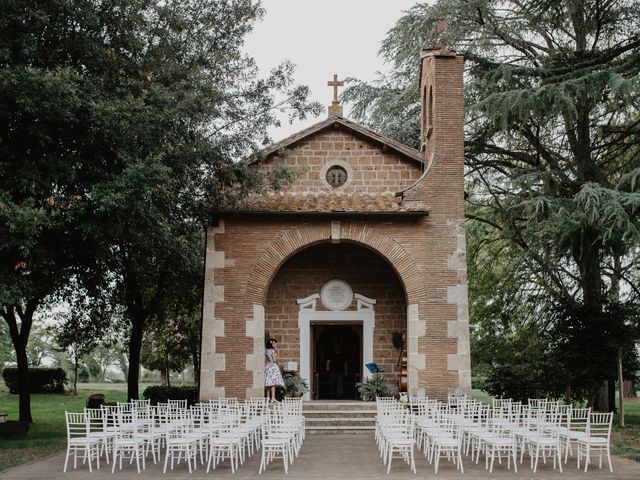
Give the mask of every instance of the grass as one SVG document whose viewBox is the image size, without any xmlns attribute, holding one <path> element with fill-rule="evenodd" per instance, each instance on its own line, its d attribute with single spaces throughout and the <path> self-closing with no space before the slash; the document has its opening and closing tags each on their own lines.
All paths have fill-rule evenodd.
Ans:
<svg viewBox="0 0 640 480">
<path fill-rule="evenodd" d="M 33 422 L 30 427 L 27 438 L 20 440 L 6 440 L 0 441 L 0 472 L 5 469 L 47 456 L 61 450 L 66 447 L 66 430 L 64 416 L 64 411 L 82 411 L 85 405 L 86 399 L 91 393 L 101 393 L 105 394 L 107 401 L 126 401 L 126 384 L 79 384 L 78 396 L 37 394 L 31 395 L 31 403 Z M 9 419 L 17 420 L 18 416 L 18 396 L 9 394 L 5 391 L 0 391 L 0 412 L 9 413 Z M 141 384 L 141 391 L 145 388 Z"/>
<path fill-rule="evenodd" d="M 625 428 L 619 428 L 619 415 L 614 415 L 614 427 L 612 433 L 612 454 L 635 461 L 640 463 L 640 398 L 633 399 L 625 399 Z M 491 404 L 493 397 L 481 390 L 473 388 L 472 393 L 473 398 L 484 403 Z"/>
<path fill-rule="evenodd" d="M 64 411 L 82 411 L 88 396 L 93 393 L 103 393 L 108 401 L 126 401 L 126 384 L 79 384 L 78 396 L 64 395 L 47 395 L 39 394 L 33 395 L 31 400 L 33 421 L 26 439 L 0 442 L 0 471 L 18 465 L 44 457 L 64 449 L 66 445 L 66 434 L 64 418 Z M 640 463 L 640 398 L 625 400 L 626 428 L 615 427 L 612 436 L 612 453 Z M 0 412 L 8 413 L 10 419 L 18 419 L 18 395 L 11 395 L 4 391 L 0 391 Z M 492 397 L 483 391 L 474 389 L 472 397 L 485 403 L 491 403 Z M 143 391 L 146 385 L 141 385 L 139 391 Z M 618 420 L 617 415 L 614 421 L 617 425 Z"/>
</svg>

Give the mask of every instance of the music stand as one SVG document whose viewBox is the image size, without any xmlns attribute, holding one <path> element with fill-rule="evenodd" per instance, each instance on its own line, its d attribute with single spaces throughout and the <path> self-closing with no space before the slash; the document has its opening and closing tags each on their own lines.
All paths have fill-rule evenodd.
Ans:
<svg viewBox="0 0 640 480">
<path fill-rule="evenodd" d="M 370 373 L 374 375 L 374 376 L 385 372 L 379 367 L 377 363 L 373 362 L 369 363 L 365 364 L 365 365 L 370 372 Z"/>
</svg>

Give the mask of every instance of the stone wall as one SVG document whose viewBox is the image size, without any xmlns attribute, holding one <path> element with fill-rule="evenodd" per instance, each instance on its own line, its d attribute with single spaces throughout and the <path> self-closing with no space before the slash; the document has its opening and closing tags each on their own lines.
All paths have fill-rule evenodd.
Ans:
<svg viewBox="0 0 640 480">
<path fill-rule="evenodd" d="M 406 332 L 406 302 L 403 288 L 395 273 L 388 263 L 378 255 L 364 248 L 351 244 L 321 244 L 302 251 L 291 258 L 281 267 L 270 285 L 265 306 L 265 330 L 278 341 L 281 361 L 300 361 L 297 299 L 319 292 L 326 282 L 333 279 L 345 280 L 355 292 L 376 300 L 375 311 L 374 346 L 374 360 L 386 371 L 388 380 L 396 382 L 398 370 L 396 365 L 400 351 L 393 348 L 392 341 L 393 331 Z M 317 310 L 321 311 L 325 309 L 321 302 L 317 302 Z M 347 310 L 356 310 L 355 300 Z"/>
<path fill-rule="evenodd" d="M 416 218 L 333 215 L 322 217 L 312 215 L 280 216 L 223 215 L 209 227 L 208 234 L 203 323 L 201 400 L 222 395 L 241 398 L 263 394 L 262 372 L 265 328 L 282 329 L 280 334 L 287 338 L 286 356 L 295 357 L 291 306 L 279 311 L 275 303 L 285 288 L 295 286 L 290 277 L 296 277 L 305 291 L 291 296 L 297 298 L 316 292 L 323 281 L 320 274 L 308 281 L 294 266 L 316 245 L 331 243 L 341 247 L 353 244 L 367 248 L 391 265 L 404 288 L 409 357 L 409 386 L 415 388 L 425 388 L 429 396 L 445 398 L 450 391 L 470 391 L 469 331 L 464 226 L 464 153 L 462 81 L 463 58 L 450 52 L 423 51 L 422 83 L 433 92 L 431 129 L 424 141 L 426 174 L 403 194 L 403 204 L 419 203 L 428 206 L 430 216 Z M 340 130 L 328 129 L 300 143 L 284 155 L 268 158 L 261 168 L 269 168 L 276 162 L 296 168 L 297 178 L 290 190 L 297 193 L 331 191 L 322 178 L 323 168 L 338 160 L 350 173 L 352 181 L 340 189 L 346 193 L 357 191 L 369 192 L 398 191 L 411 185 L 421 174 L 421 165 L 398 157 Z M 386 293 L 371 292 L 383 284 L 376 273 L 368 276 L 371 287 L 352 285 L 355 291 L 372 298 L 384 298 Z M 394 305 L 392 318 L 399 316 L 400 306 Z M 308 262 L 319 267 L 318 258 L 308 257 Z M 359 267 L 358 275 L 367 273 L 365 264 Z M 365 278 L 354 274 L 353 281 L 360 282 Z"/>
<path fill-rule="evenodd" d="M 308 192 L 329 192 L 334 191 L 324 180 L 327 166 L 332 165 L 341 165 L 349 172 L 349 183 L 336 190 L 346 194 L 356 192 L 367 193 L 396 192 L 410 185 L 421 176 L 421 166 L 418 162 L 412 161 L 391 153 L 383 153 L 381 149 L 367 141 L 356 137 L 349 133 L 338 130 L 320 132 L 288 150 L 281 156 L 274 156 L 264 161 L 258 168 L 265 170 L 272 168 L 275 164 L 287 166 L 295 176 L 293 183 L 286 188 L 287 192 L 299 193 Z"/>
</svg>

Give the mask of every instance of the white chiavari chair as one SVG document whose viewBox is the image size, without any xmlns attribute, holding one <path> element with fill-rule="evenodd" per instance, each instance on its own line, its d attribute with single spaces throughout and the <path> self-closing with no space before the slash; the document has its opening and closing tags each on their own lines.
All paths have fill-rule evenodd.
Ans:
<svg viewBox="0 0 640 480">
<path fill-rule="evenodd" d="M 416 442 L 414 434 L 414 418 L 410 411 L 404 410 L 390 414 L 388 420 L 393 423 L 393 428 L 388 428 L 383 430 L 384 454 L 384 461 L 387 467 L 387 473 L 390 473 L 392 458 L 402 458 L 410 467 L 413 473 L 416 473 L 414 454 L 414 446 Z"/>
<path fill-rule="evenodd" d="M 144 440 L 138 434 L 138 425 L 134 422 L 133 413 L 125 408 L 120 408 L 120 404 L 116 415 L 112 473 L 115 471 L 116 463 L 121 471 L 123 459 L 129 459 L 131 464 L 135 458 L 138 473 L 145 469 Z"/>
<path fill-rule="evenodd" d="M 603 455 L 606 455 L 610 472 L 613 472 L 610 453 L 610 442 L 613 416 L 613 412 L 608 413 L 591 413 L 587 425 L 586 436 L 577 439 L 577 466 L 580 470 L 581 461 L 584 457 L 584 471 L 587 472 L 588 467 L 591 462 L 591 455 L 594 453 L 599 454 L 599 468 L 602 468 L 602 463 Z"/>
<path fill-rule="evenodd" d="M 578 439 L 587 437 L 587 425 L 588 425 L 591 412 L 591 408 L 572 408 L 570 418 L 568 419 L 567 430 L 560 432 L 559 436 L 564 454 L 564 462 L 567 463 L 569 454 L 572 453 L 572 448 L 571 444 L 577 442 Z"/>
<path fill-rule="evenodd" d="M 282 459 L 285 474 L 288 474 L 288 466 L 293 460 L 294 450 L 295 434 L 285 422 L 286 410 L 279 405 L 271 408 L 268 412 L 262 427 L 262 436 L 261 443 L 262 447 L 261 460 L 259 472 L 260 475 L 274 459 Z"/>
<path fill-rule="evenodd" d="M 107 464 L 110 464 L 110 453 L 113 448 L 113 444 L 115 437 L 115 432 L 113 428 L 109 429 L 107 421 L 103 416 L 103 410 L 100 408 L 93 409 L 85 407 L 84 412 L 87 425 L 87 437 L 99 439 L 99 456 L 105 454 Z"/>
<path fill-rule="evenodd" d="M 171 470 L 182 461 L 183 456 L 187 463 L 188 470 L 190 474 L 197 468 L 197 455 L 199 443 L 198 436 L 192 435 L 193 431 L 193 424 L 191 420 L 191 413 L 187 410 L 174 410 L 172 413 L 175 427 L 168 432 L 166 440 L 166 449 L 163 473 L 166 473 L 168 464 Z"/>
<path fill-rule="evenodd" d="M 100 466 L 100 439 L 92 436 L 88 436 L 88 423 L 84 413 L 65 412 L 65 416 L 67 436 L 67 447 L 63 471 L 66 472 L 69 458 L 73 454 L 73 468 L 76 469 L 78 456 L 82 454 L 83 463 L 88 463 L 89 471 L 92 472 L 92 460 L 95 459 L 97 468 Z"/>
</svg>

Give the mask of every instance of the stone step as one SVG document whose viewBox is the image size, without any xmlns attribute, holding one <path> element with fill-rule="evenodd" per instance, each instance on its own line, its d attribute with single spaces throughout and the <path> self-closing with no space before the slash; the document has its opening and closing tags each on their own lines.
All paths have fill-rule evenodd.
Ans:
<svg viewBox="0 0 640 480">
<path fill-rule="evenodd" d="M 373 402 L 332 402 L 313 401 L 303 403 L 303 411 L 334 410 L 347 411 L 362 410 L 376 412 L 376 404 Z"/>
<path fill-rule="evenodd" d="M 320 424 L 318 423 L 335 424 L 340 425 L 353 423 L 360 424 L 375 424 L 375 418 L 371 417 L 355 417 L 357 418 L 349 417 L 309 417 L 305 416 L 305 420 L 306 424 Z"/>
<path fill-rule="evenodd" d="M 374 426 L 309 426 L 307 425 L 306 429 L 307 433 L 312 434 L 362 434 L 373 435 L 374 431 Z"/>
<path fill-rule="evenodd" d="M 303 412 L 306 418 L 317 418 L 338 417 L 345 416 L 357 418 L 366 417 L 374 419 L 375 415 L 375 411 L 367 410 L 353 410 L 349 411 L 339 410 L 306 410 Z"/>
<path fill-rule="evenodd" d="M 345 401 L 310 401 L 303 404 L 303 411 L 306 421 L 306 426 L 307 432 L 314 434 L 357 434 L 362 433 L 373 434 L 375 426 L 376 402 Z"/>
</svg>

